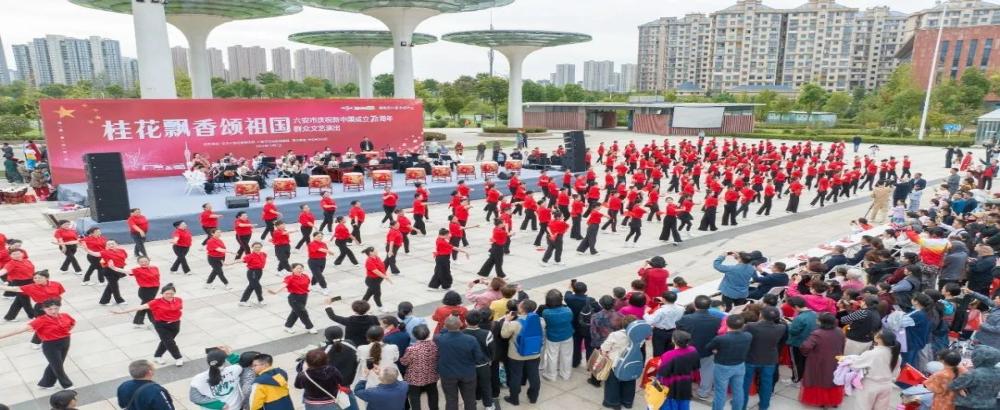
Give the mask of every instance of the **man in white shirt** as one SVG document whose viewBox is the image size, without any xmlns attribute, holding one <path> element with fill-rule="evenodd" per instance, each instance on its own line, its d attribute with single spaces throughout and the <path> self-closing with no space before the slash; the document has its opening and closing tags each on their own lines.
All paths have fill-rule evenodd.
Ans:
<svg viewBox="0 0 1000 410">
<path fill-rule="evenodd" d="M 679 320 L 684 313 L 684 308 L 676 305 L 677 293 L 668 290 L 661 296 L 655 299 L 662 305 L 653 312 L 644 314 L 643 319 L 653 327 L 652 344 L 654 357 L 659 357 L 661 354 L 674 348 L 672 341 L 672 334 L 676 327 L 676 321 Z"/>
</svg>

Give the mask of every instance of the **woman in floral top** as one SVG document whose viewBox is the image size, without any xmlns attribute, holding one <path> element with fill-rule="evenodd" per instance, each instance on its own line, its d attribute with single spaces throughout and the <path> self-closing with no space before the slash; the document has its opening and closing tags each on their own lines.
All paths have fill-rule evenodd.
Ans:
<svg viewBox="0 0 1000 410">
<path fill-rule="evenodd" d="M 609 295 L 605 295 L 600 298 L 599 303 L 602 309 L 592 315 L 590 326 L 591 346 L 598 350 L 607 338 L 609 334 L 622 328 L 622 323 L 623 315 L 614 309 L 615 299 Z M 595 386 L 600 386 L 601 382 L 591 375 L 587 382 Z"/>
<path fill-rule="evenodd" d="M 405 353 L 400 360 L 401 364 L 407 368 L 403 379 L 409 384 L 408 399 L 412 410 L 421 410 L 421 394 L 426 393 L 428 398 L 429 408 L 437 409 L 438 397 L 437 382 L 439 378 L 437 371 L 438 351 L 437 345 L 430 338 L 430 331 L 426 324 L 420 324 L 415 327 L 412 332 L 417 341 L 406 349 Z"/>
</svg>

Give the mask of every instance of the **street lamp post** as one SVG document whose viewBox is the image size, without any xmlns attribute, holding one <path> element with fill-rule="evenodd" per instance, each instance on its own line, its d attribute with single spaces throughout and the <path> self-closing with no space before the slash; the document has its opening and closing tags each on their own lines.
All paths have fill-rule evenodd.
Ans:
<svg viewBox="0 0 1000 410">
<path fill-rule="evenodd" d="M 925 96 L 918 135 L 918 140 L 924 140 L 926 125 L 930 104 L 931 97 L 936 73 L 939 50 L 944 28 L 948 2 L 943 2 L 941 16 L 939 22 L 939 26 L 933 54 L 930 59 L 932 60 L 928 79 L 928 83 Z"/>
</svg>

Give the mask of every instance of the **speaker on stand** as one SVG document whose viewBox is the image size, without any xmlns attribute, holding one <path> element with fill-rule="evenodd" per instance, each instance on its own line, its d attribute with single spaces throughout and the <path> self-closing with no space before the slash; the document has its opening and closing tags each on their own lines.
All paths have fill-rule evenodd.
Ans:
<svg viewBox="0 0 1000 410">
<path fill-rule="evenodd" d="M 130 212 L 130 206 L 126 181 L 120 153 L 113 152 L 111 153 L 93 153 L 85 154 L 83 159 L 88 185 L 88 197 L 90 208 L 90 217 L 97 222 L 118 221 L 128 219 Z"/>
<path fill-rule="evenodd" d="M 563 140 L 566 153 L 561 162 L 562 166 L 567 168 L 572 172 L 584 172 L 587 168 L 585 158 L 586 148 L 584 132 L 578 130 L 564 133 Z"/>
</svg>

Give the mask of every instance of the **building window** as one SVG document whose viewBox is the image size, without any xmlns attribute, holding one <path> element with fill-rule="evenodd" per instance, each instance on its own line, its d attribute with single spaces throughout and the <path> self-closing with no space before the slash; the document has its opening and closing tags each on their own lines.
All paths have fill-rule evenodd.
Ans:
<svg viewBox="0 0 1000 410">
<path fill-rule="evenodd" d="M 978 39 L 971 39 L 969 43 L 969 47 L 966 60 L 966 66 L 971 67 L 974 63 L 977 50 L 978 46 Z"/>
<path fill-rule="evenodd" d="M 990 55 L 992 51 L 993 39 L 986 39 L 984 42 L 984 46 L 980 66 L 981 70 L 985 71 L 987 68 L 990 59 Z"/>
<path fill-rule="evenodd" d="M 955 48 L 952 55 L 952 69 L 955 70 L 959 65 L 963 47 L 963 40 L 956 40 L 955 44 Z"/>
<path fill-rule="evenodd" d="M 938 61 L 939 64 L 943 64 L 945 61 L 946 56 L 949 48 L 949 41 L 942 41 L 941 44 L 939 52 Z"/>
</svg>

